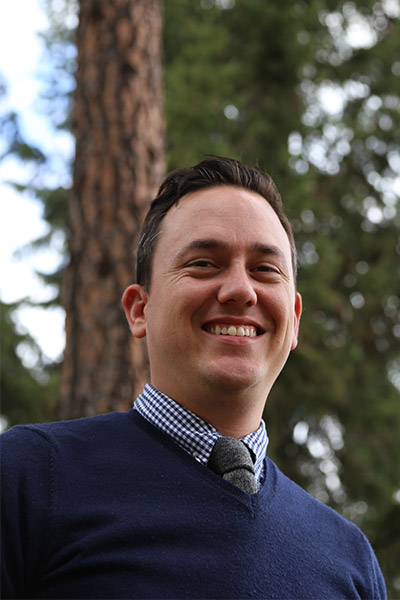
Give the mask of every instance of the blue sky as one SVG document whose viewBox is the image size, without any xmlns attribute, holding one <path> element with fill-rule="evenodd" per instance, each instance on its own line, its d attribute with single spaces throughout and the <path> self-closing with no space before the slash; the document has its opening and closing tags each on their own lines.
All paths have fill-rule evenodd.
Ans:
<svg viewBox="0 0 400 600">
<path fill-rule="evenodd" d="M 39 72 L 39 64 L 43 69 L 43 48 L 37 32 L 46 29 L 47 19 L 38 0 L 14 0 L 10 2 L 2 2 L 0 9 L 0 70 L 7 87 L 7 96 L 1 100 L 1 114 L 12 110 L 21 115 L 21 128 L 29 141 L 51 147 L 57 144 L 68 146 L 68 140 L 55 140 L 44 118 L 35 107 L 41 87 Z M 27 195 L 17 193 L 3 182 L 10 180 L 25 182 L 29 177 L 29 170 L 14 159 L 6 159 L 0 165 L 0 249 L 1 263 L 0 296 L 3 301 L 11 302 L 27 296 L 34 300 L 46 300 L 53 291 L 46 289 L 34 273 L 34 269 L 52 270 L 60 260 L 55 250 L 34 254 L 24 253 L 17 258 L 15 250 L 46 232 L 46 223 L 41 219 L 42 211 L 41 204 Z M 37 339 L 47 357 L 55 358 L 62 352 L 64 341 L 63 322 L 64 316 L 61 310 L 46 310 L 25 308 L 18 311 L 16 317 L 20 327 L 27 329 Z M 35 359 L 27 355 L 23 359 L 28 364 Z"/>
</svg>

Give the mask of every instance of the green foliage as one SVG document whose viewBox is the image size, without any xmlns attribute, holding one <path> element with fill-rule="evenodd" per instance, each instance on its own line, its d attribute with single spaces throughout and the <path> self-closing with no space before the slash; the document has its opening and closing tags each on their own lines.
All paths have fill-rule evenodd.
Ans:
<svg viewBox="0 0 400 600">
<path fill-rule="evenodd" d="M 1 388 L 1 417 L 4 421 L 5 426 L 10 427 L 17 424 L 50 421 L 56 419 L 59 376 L 59 363 L 48 363 L 34 339 L 27 332 L 22 333 L 15 323 L 14 314 L 19 307 L 32 304 L 27 298 L 9 305 L 0 301 L 1 313 L 1 359 L 0 366 Z M 51 158 L 35 145 L 28 143 L 21 131 L 19 115 L 11 111 L 0 116 L 0 131 L 2 135 L 2 144 L 0 160 L 6 161 L 9 157 L 13 157 L 32 167 L 29 183 L 11 181 L 7 183 L 20 193 L 29 193 L 44 203 L 44 215 L 50 226 L 48 232 L 40 238 L 17 250 L 20 258 L 38 249 L 53 246 L 56 239 L 58 248 L 65 246 L 65 239 L 67 227 L 67 191 L 64 187 L 50 188 L 40 186 L 44 176 L 49 174 Z M 34 304 L 44 308 L 60 304 L 60 292 L 63 263 L 55 273 L 46 274 L 37 272 L 45 284 L 53 285 L 57 292 L 50 301 Z M 0 96 L 6 95 L 6 87 L 3 83 L 0 87 Z"/>
<path fill-rule="evenodd" d="M 0 382 L 1 386 L 1 414 L 9 427 L 17 424 L 41 422 L 54 420 L 56 413 L 57 388 L 59 376 L 57 365 L 46 365 L 41 350 L 28 333 L 19 333 L 11 316 L 17 305 L 0 303 L 1 337 Z M 22 356 L 29 357 L 30 367 L 25 367 L 21 359 Z"/>
<path fill-rule="evenodd" d="M 0 116 L 0 131 L 3 135 L 3 146 L 0 161 L 3 161 L 12 156 L 23 162 L 34 166 L 28 182 L 9 181 L 6 183 L 20 193 L 27 193 L 44 203 L 43 217 L 49 225 L 49 229 L 45 234 L 22 247 L 15 254 L 21 258 L 30 253 L 45 248 L 57 246 L 65 258 L 57 271 L 51 274 L 35 272 L 46 284 L 55 285 L 60 291 L 63 268 L 67 259 L 66 240 L 68 233 L 67 229 L 68 197 L 69 190 L 61 186 L 51 188 L 42 186 L 43 176 L 52 172 L 48 157 L 36 146 L 28 144 L 21 132 L 18 116 L 13 111 Z M 60 305 L 60 293 L 54 296 L 53 300 L 44 304 L 48 306 Z M 6 93 L 5 87 L 2 94 Z"/>
<path fill-rule="evenodd" d="M 4 147 L 0 156 L 0 160 L 11 154 L 15 155 L 22 161 L 33 161 L 37 164 L 41 164 L 45 161 L 45 157 L 41 150 L 35 146 L 27 144 L 21 135 L 18 116 L 15 112 L 12 111 L 0 116 L 0 133 Z M 0 98 L 6 94 L 6 90 L 4 86 L 0 88 Z"/>
</svg>

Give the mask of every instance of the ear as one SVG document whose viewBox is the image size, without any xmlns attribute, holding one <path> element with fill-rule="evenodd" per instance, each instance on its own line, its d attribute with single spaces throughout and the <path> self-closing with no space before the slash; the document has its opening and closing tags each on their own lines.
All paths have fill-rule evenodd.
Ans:
<svg viewBox="0 0 400 600">
<path fill-rule="evenodd" d="M 298 336 L 300 319 L 302 311 L 302 299 L 300 294 L 296 292 L 296 296 L 294 310 L 294 326 L 291 350 L 293 350 L 296 348 L 298 341 Z"/>
<path fill-rule="evenodd" d="M 131 333 L 137 338 L 142 338 L 146 336 L 146 326 L 145 309 L 147 302 L 147 294 L 144 288 L 137 284 L 135 284 L 128 287 L 125 291 L 122 297 L 122 302 Z"/>
</svg>

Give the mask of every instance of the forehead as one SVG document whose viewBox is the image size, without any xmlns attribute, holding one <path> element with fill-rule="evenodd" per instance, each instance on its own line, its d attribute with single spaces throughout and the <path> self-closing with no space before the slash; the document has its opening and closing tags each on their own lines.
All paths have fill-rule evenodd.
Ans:
<svg viewBox="0 0 400 600">
<path fill-rule="evenodd" d="M 286 233 L 277 215 L 266 199 L 256 193 L 249 190 L 231 186 L 217 186 L 188 194 L 180 199 L 178 204 L 174 205 L 168 212 L 161 224 L 157 245 L 158 249 L 168 253 L 181 246 L 187 244 L 192 238 L 213 238 L 225 241 L 230 247 L 252 246 L 256 243 L 277 245 L 287 257 L 290 263 L 290 243 Z"/>
</svg>

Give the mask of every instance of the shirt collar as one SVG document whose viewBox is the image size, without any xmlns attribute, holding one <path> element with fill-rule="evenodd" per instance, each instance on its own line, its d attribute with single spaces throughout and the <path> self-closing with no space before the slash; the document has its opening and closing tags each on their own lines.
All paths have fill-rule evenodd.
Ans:
<svg viewBox="0 0 400 600">
<path fill-rule="evenodd" d="M 214 427 L 149 384 L 146 384 L 143 391 L 137 398 L 133 407 L 148 421 L 168 435 L 182 448 L 202 464 L 206 465 L 215 442 L 221 435 Z M 268 443 L 268 439 L 264 421 L 261 421 L 259 429 L 240 439 L 255 454 L 255 473 L 259 485 L 263 475 L 263 463 Z"/>
</svg>

